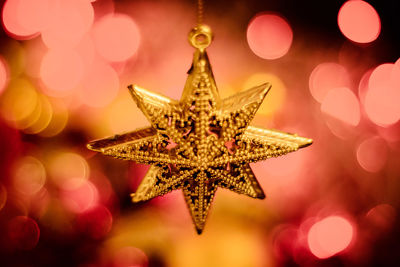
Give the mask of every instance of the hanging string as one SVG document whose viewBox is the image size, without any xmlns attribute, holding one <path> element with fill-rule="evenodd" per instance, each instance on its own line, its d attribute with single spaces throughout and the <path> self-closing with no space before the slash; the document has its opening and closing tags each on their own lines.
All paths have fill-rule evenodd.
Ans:
<svg viewBox="0 0 400 267">
<path fill-rule="evenodd" d="M 203 15 L 204 5 L 203 0 L 198 0 L 197 3 L 198 10 L 197 11 L 197 24 L 200 25 L 203 23 Z"/>
</svg>

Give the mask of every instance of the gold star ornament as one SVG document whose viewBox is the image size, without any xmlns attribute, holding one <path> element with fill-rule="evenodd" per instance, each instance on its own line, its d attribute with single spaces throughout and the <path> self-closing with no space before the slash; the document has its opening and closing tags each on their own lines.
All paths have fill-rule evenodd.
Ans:
<svg viewBox="0 0 400 267">
<path fill-rule="evenodd" d="M 250 163 L 280 156 L 311 144 L 313 140 L 274 130 L 267 130 L 249 125 L 271 86 L 268 82 L 224 99 L 220 99 L 211 68 L 205 48 L 211 43 L 212 37 L 210 28 L 200 24 L 189 33 L 189 41 L 196 49 L 181 99 L 177 101 L 133 85 L 128 86 L 134 101 L 150 122 L 151 126 L 128 133 L 90 142 L 87 148 L 112 157 L 152 165 L 136 191 L 131 195 L 133 202 L 145 201 L 178 189 L 182 190 L 197 232 L 202 233 L 214 195 L 219 187 L 262 200 L 265 196 L 250 167 Z"/>
</svg>

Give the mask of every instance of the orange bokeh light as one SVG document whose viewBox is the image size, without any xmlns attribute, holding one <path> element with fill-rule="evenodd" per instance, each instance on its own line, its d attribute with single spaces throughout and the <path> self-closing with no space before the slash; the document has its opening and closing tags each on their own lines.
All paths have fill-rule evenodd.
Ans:
<svg viewBox="0 0 400 267">
<path fill-rule="evenodd" d="M 103 57 L 107 60 L 115 62 L 127 60 L 135 54 L 138 49 L 140 42 L 140 35 L 138 27 L 130 16 L 119 14 L 111 14 L 103 17 L 94 25 L 93 32 L 93 39 L 98 52 Z"/>
<path fill-rule="evenodd" d="M 369 118 L 375 123 L 382 126 L 390 125 L 397 122 L 400 118 L 400 106 L 397 101 L 400 97 L 400 69 L 391 63 L 380 64 L 377 68 L 375 68 L 370 77 L 368 85 L 368 90 L 365 96 L 365 101 L 364 108 Z"/>
<path fill-rule="evenodd" d="M 276 59 L 285 55 L 289 50 L 291 46 L 293 38 L 293 33 L 290 26 L 286 20 L 277 14 L 262 13 L 255 16 L 250 22 L 247 29 L 247 41 L 252 51 L 258 56 L 265 59 Z"/>
<path fill-rule="evenodd" d="M 321 104 L 327 94 L 331 89 L 342 87 L 350 88 L 350 79 L 348 71 L 341 65 L 336 63 L 328 62 L 317 65 L 312 72 L 309 79 L 309 88 L 312 95 Z"/>
<path fill-rule="evenodd" d="M 357 159 L 362 168 L 369 172 L 377 172 L 381 170 L 385 166 L 388 156 L 388 147 L 386 143 L 382 138 L 376 136 L 363 141 L 358 147 L 357 150 Z"/>
<path fill-rule="evenodd" d="M 81 58 L 75 50 L 65 49 L 60 50 L 51 50 L 43 57 L 40 68 L 40 73 L 41 79 L 46 86 L 45 90 L 48 95 L 57 97 L 69 95 L 72 89 L 74 89 L 82 79 L 84 72 L 84 66 Z"/>
<path fill-rule="evenodd" d="M 42 38 L 47 47 L 51 48 L 72 47 L 78 44 L 86 33 L 90 30 L 94 20 L 94 11 L 90 1 L 72 0 L 57 0 L 57 7 L 55 10 L 51 20 L 48 26 L 42 30 Z"/>
<path fill-rule="evenodd" d="M 381 28 L 381 24 L 379 16 L 375 9 L 367 2 L 358 0 L 359 1 L 348 1 L 344 3 L 339 11 L 338 16 L 338 24 L 340 29 L 344 36 L 353 41 L 359 43 L 369 43 L 377 39 L 380 33 Z"/>
<path fill-rule="evenodd" d="M 360 114 L 360 108 L 358 99 L 350 89 L 343 87 L 339 88 L 335 88 L 329 91 L 323 101 L 321 105 L 321 111 L 335 118 L 352 126 L 356 126 L 359 124 L 361 115 Z"/>
<path fill-rule="evenodd" d="M 346 249 L 349 245 L 353 238 L 354 232 L 353 227 L 349 221 L 342 217 L 338 216 L 330 216 L 319 221 L 312 225 L 309 231 L 307 240 L 310 251 L 317 257 L 322 259 L 330 257 Z"/>
</svg>

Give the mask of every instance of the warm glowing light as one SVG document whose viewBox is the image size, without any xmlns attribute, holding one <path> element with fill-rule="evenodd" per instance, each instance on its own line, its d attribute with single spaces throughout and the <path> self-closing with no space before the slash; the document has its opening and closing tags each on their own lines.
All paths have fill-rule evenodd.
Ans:
<svg viewBox="0 0 400 267">
<path fill-rule="evenodd" d="M 43 95 L 41 95 L 38 102 L 38 105 L 40 105 L 40 112 L 35 121 L 28 127 L 24 129 L 24 132 L 30 134 L 35 134 L 39 133 L 45 129 L 49 124 L 52 118 L 53 114 L 52 106 L 51 105 L 48 99 Z"/>
<path fill-rule="evenodd" d="M 0 183 L 0 211 L 2 210 L 5 205 L 7 201 L 7 191 L 5 187 Z"/>
<path fill-rule="evenodd" d="M 102 238 L 107 235 L 110 230 L 111 230 L 113 218 L 109 210 L 105 206 L 99 205 L 83 213 L 82 213 L 78 219 L 78 227 L 80 231 L 88 235 L 94 239 L 98 239 Z"/>
<path fill-rule="evenodd" d="M 47 137 L 51 137 L 56 135 L 60 133 L 66 127 L 68 120 L 68 111 L 63 103 L 54 101 L 51 103 L 52 107 L 53 113 L 50 121 L 46 128 L 39 133 L 40 136 Z"/>
<path fill-rule="evenodd" d="M 118 93 L 119 87 L 119 79 L 117 74 L 111 66 L 104 62 L 99 60 L 93 64 L 89 72 L 86 76 L 82 86 L 82 90 L 80 90 L 80 95 L 82 100 L 86 105 L 94 107 L 100 107 L 105 106 L 114 100 Z"/>
<path fill-rule="evenodd" d="M 262 84 L 267 82 L 271 83 L 272 87 L 268 93 L 259 109 L 257 114 L 270 115 L 274 113 L 280 109 L 285 100 L 286 96 L 286 88 L 284 84 L 278 77 L 273 74 L 269 73 L 256 73 L 251 76 L 247 79 L 242 87 L 244 89 L 248 89 Z"/>
<path fill-rule="evenodd" d="M 94 13 L 92 5 L 89 1 L 71 0 L 58 0 L 57 7 L 48 26 L 42 30 L 42 38 L 44 43 L 50 48 L 70 48 L 78 44 L 82 39 L 84 35 L 88 32 L 92 25 L 94 20 Z"/>
<path fill-rule="evenodd" d="M 3 92 L 7 85 L 9 80 L 9 73 L 7 64 L 5 60 L 1 57 L 0 58 L 0 96 L 2 92 Z"/>
<path fill-rule="evenodd" d="M 369 118 L 375 123 L 382 126 L 390 125 L 397 122 L 400 118 L 400 106 L 397 100 L 400 99 L 400 69 L 393 64 L 386 63 L 375 68 L 370 77 L 368 86 L 368 90 L 365 96 L 365 101 L 364 108 Z"/>
<path fill-rule="evenodd" d="M 318 65 L 312 72 L 309 79 L 309 85 L 310 91 L 312 95 L 318 102 L 322 103 L 325 97 L 330 90 L 335 88 L 344 87 L 350 88 L 350 80 L 349 75 L 346 69 L 342 66 L 336 63 L 323 63 Z"/>
<path fill-rule="evenodd" d="M 44 44 L 40 38 L 37 38 L 27 41 L 24 42 L 25 55 L 26 65 L 24 71 L 25 73 L 31 77 L 35 78 L 39 78 L 40 76 L 40 67 L 43 56 L 45 55 L 48 50 L 48 49 Z"/>
<path fill-rule="evenodd" d="M 39 96 L 32 84 L 28 80 L 24 79 L 14 79 L 10 84 L 8 88 L 4 93 L 0 103 L 1 113 L 5 119 L 13 124 L 13 126 L 20 129 L 29 126 L 34 119 L 37 112 L 37 104 L 39 100 Z"/>
<path fill-rule="evenodd" d="M 370 77 L 374 69 L 370 69 L 364 73 L 359 83 L 358 92 L 359 98 L 362 105 L 366 104 L 365 103 L 365 97 L 367 93 L 368 89 L 368 85 Z"/>
<path fill-rule="evenodd" d="M 19 23 L 20 23 L 22 27 L 32 32 L 38 32 L 46 28 L 49 24 L 55 14 L 54 14 L 57 10 L 58 1 L 50 0 L 18 0 L 19 4 L 15 14 L 14 15 Z"/>
<path fill-rule="evenodd" d="M 338 16 L 338 24 L 340 29 L 344 36 L 353 41 L 359 43 L 369 43 L 377 39 L 380 33 L 381 27 L 380 19 L 378 14 L 374 8 L 368 3 L 364 1 L 346 1 L 342 6 L 339 11 Z"/>
<path fill-rule="evenodd" d="M 381 170 L 385 166 L 388 156 L 388 148 L 386 142 L 380 137 L 376 136 L 365 140 L 358 146 L 357 151 L 357 159 L 359 163 L 362 168 L 369 172 L 377 172 Z"/>
<path fill-rule="evenodd" d="M 374 207 L 370 210 L 368 212 L 366 216 L 367 220 L 374 226 L 380 229 L 385 230 L 386 230 L 393 226 L 396 220 L 396 209 L 392 206 L 388 204 L 381 204 Z"/>
<path fill-rule="evenodd" d="M 44 186 L 46 179 L 46 173 L 44 167 L 41 162 L 37 159 L 33 157 L 25 157 L 20 160 L 17 165 L 15 169 L 13 180 L 13 184 L 16 190 L 21 193 L 28 195 L 32 195 L 36 193 Z"/>
<path fill-rule="evenodd" d="M 263 13 L 255 16 L 248 25 L 247 34 L 247 41 L 252 51 L 258 56 L 265 59 L 276 59 L 285 55 L 290 49 L 293 37 L 292 29 L 286 20 L 280 16 L 276 14 Z"/>
<path fill-rule="evenodd" d="M 361 115 L 360 114 L 360 108 L 359 103 L 357 98 L 351 90 L 344 87 L 331 89 L 326 95 L 321 105 L 321 111 L 335 118 L 352 126 L 356 126 L 359 124 Z"/>
<path fill-rule="evenodd" d="M 95 25 L 93 31 L 93 37 L 97 50 L 101 56 L 110 61 L 123 61 L 128 59 L 136 53 L 140 43 L 140 35 L 138 27 L 134 21 L 129 16 L 120 14 L 113 14 L 111 15 L 107 15 L 100 19 Z"/>
<path fill-rule="evenodd" d="M 39 33 L 37 29 L 28 28 L 24 27 L 23 23 L 19 20 L 22 18 L 18 15 L 23 5 L 23 0 L 7 0 L 4 4 L 2 11 L 2 20 L 4 27 L 6 31 L 11 37 L 15 39 L 22 40 L 30 39 L 38 35 Z"/>
<path fill-rule="evenodd" d="M 86 211 L 97 205 L 98 199 L 98 192 L 96 188 L 90 181 L 77 178 L 72 178 L 65 181 L 62 186 L 60 194 L 60 197 L 65 207 L 72 212 L 77 213 L 81 213 Z"/>
<path fill-rule="evenodd" d="M 39 240 L 40 234 L 40 230 L 38 225 L 35 220 L 25 216 L 18 216 L 10 220 L 8 224 L 8 236 L 10 240 L 10 244 L 15 247 L 22 250 L 31 250 L 36 247 Z"/>
<path fill-rule="evenodd" d="M 125 91 L 113 102 L 111 104 L 107 112 L 105 119 L 105 123 L 108 127 L 112 133 L 117 134 L 121 132 L 126 132 L 131 131 L 136 127 L 143 127 L 148 125 L 148 121 L 141 111 L 137 107 L 131 97 L 127 91 Z"/>
<path fill-rule="evenodd" d="M 113 262 L 113 266 L 117 267 L 132 266 L 147 266 L 148 264 L 148 259 L 145 253 L 141 250 L 137 248 L 133 247 L 124 247 L 115 253 L 114 261 Z"/>
<path fill-rule="evenodd" d="M 77 154 L 68 152 L 52 155 L 51 159 L 48 165 L 49 167 L 49 172 L 50 176 L 55 183 L 60 186 L 64 188 L 67 186 L 66 181 L 72 178 L 76 179 L 80 179 L 82 184 L 89 176 L 89 168 L 88 164 L 85 159 L 81 156 Z M 71 185 L 78 186 L 77 180 L 74 180 L 74 183 L 69 184 Z"/>
<path fill-rule="evenodd" d="M 76 51 L 64 49 L 66 50 L 50 50 L 43 58 L 40 69 L 40 75 L 43 82 L 47 88 L 46 93 L 51 96 L 57 96 L 55 97 L 65 96 L 71 93 L 72 89 L 76 88 L 76 87 L 81 80 L 84 72 L 84 68 L 82 60 Z"/>
<path fill-rule="evenodd" d="M 342 217 L 336 216 L 330 216 L 315 223 L 310 229 L 308 233 L 308 245 L 310 250 L 316 257 L 321 258 L 328 258 L 346 249 L 349 245 L 353 238 L 354 232 L 353 227 L 350 222 Z"/>
</svg>

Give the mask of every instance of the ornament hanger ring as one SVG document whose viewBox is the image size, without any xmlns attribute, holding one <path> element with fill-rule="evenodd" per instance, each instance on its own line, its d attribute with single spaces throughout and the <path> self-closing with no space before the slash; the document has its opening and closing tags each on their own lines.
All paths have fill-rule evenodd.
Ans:
<svg viewBox="0 0 400 267">
<path fill-rule="evenodd" d="M 213 37 L 211 29 L 208 25 L 200 24 L 191 30 L 189 34 L 189 41 L 192 46 L 200 50 L 204 50 L 206 48 L 211 44 Z"/>
</svg>

